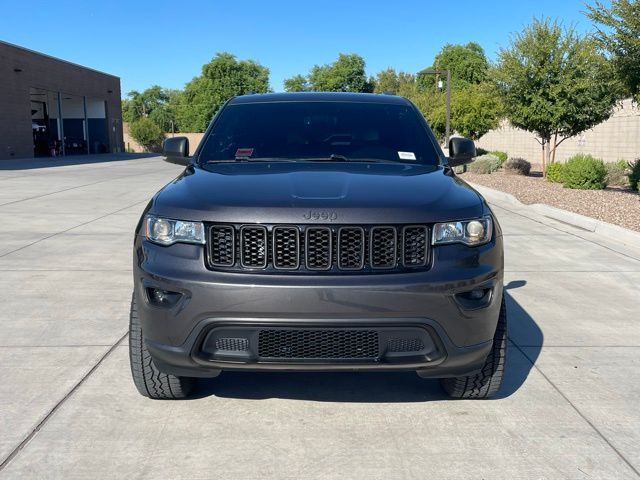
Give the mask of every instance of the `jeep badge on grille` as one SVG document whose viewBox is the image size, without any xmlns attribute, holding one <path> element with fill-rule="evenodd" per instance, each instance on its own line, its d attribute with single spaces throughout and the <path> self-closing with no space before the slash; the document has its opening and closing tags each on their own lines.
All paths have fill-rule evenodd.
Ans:
<svg viewBox="0 0 640 480">
<path fill-rule="evenodd" d="M 308 220 L 316 220 L 333 221 L 338 218 L 337 212 L 333 211 L 321 210 L 310 210 L 302 216 Z"/>
</svg>

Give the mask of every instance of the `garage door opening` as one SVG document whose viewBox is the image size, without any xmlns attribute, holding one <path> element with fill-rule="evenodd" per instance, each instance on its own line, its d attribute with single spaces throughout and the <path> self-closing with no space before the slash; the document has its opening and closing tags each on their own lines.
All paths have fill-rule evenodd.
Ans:
<svg viewBox="0 0 640 480">
<path fill-rule="evenodd" d="M 104 100 L 50 91 L 38 88 L 30 88 L 30 98 L 33 140 L 34 157 L 53 157 L 65 155 L 76 155 L 105 153 L 110 151 L 109 133 L 106 115 L 106 104 Z"/>
<path fill-rule="evenodd" d="M 58 121 L 59 113 L 57 93 L 37 88 L 30 88 L 31 125 L 33 138 L 34 157 L 56 156 L 60 154 L 61 145 L 60 140 L 61 136 L 60 131 L 60 125 Z"/>
</svg>

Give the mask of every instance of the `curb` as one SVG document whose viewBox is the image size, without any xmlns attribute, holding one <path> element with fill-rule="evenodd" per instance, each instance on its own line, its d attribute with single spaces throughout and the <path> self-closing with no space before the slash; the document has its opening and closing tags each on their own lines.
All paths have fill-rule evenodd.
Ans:
<svg viewBox="0 0 640 480">
<path fill-rule="evenodd" d="M 510 194 L 473 183 L 467 182 L 490 202 L 499 202 L 508 204 L 523 209 L 532 211 L 542 216 L 568 224 L 593 233 L 602 237 L 620 242 L 624 244 L 640 248 L 640 233 L 586 216 L 544 204 L 537 203 L 528 205 L 521 202 L 514 196 Z"/>
</svg>

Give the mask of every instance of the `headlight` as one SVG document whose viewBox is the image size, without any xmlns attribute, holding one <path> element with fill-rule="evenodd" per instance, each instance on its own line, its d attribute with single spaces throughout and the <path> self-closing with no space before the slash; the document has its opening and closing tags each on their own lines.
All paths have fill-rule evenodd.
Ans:
<svg viewBox="0 0 640 480">
<path fill-rule="evenodd" d="M 462 243 L 469 246 L 474 246 L 481 245 L 488 242 L 491 238 L 492 232 L 492 222 L 491 217 L 487 216 L 482 218 L 456 222 L 437 223 L 434 227 L 432 241 L 433 245 L 456 243 Z"/>
<path fill-rule="evenodd" d="M 163 245 L 170 245 L 179 242 L 201 244 L 205 244 L 204 225 L 200 222 L 196 222 L 176 220 L 161 218 L 149 215 L 145 220 L 145 237 L 151 241 Z"/>
</svg>

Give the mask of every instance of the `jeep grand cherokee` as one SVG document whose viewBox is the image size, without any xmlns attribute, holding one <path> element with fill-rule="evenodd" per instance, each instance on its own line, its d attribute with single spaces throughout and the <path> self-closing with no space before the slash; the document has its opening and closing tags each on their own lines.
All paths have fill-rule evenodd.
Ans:
<svg viewBox="0 0 640 480">
<path fill-rule="evenodd" d="M 186 166 L 183 172 L 155 195 L 146 208 L 136 230 L 133 261 L 134 287 L 130 319 L 130 360 L 134 383 L 143 396 L 166 399 L 188 397 L 197 377 L 214 377 L 224 370 L 343 371 L 416 371 L 421 378 L 438 377 L 446 393 L 457 398 L 487 398 L 497 393 L 502 380 L 506 349 L 506 315 L 503 294 L 503 247 L 500 226 L 483 198 L 454 174 L 452 167 L 470 162 L 476 154 L 473 141 L 452 137 L 447 159 L 419 110 L 407 100 L 398 96 L 340 93 L 252 94 L 231 99 L 216 114 L 192 158 L 186 137 L 168 138 L 164 144 L 165 160 Z"/>
</svg>

